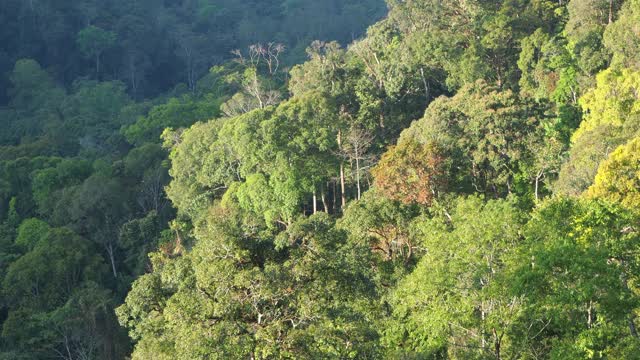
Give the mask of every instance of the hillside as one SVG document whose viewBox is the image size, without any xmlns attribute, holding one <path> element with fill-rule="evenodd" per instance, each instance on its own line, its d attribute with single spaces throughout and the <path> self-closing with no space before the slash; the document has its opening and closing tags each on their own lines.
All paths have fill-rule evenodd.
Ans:
<svg viewBox="0 0 640 360">
<path fill-rule="evenodd" d="M 6 106 L 0 108 L 0 191 L 1 359 L 635 359 L 640 353 L 637 325 L 640 306 L 640 51 L 640 0 L 502 1 L 387 0 L 387 13 L 377 1 L 183 1 L 178 4 L 151 0 L 116 6 L 116 2 L 63 6 L 61 1 L 2 4 L 22 15 L 0 23 L 0 35 L 23 26 L 22 38 L 3 43 L 8 85 Z M 145 18 L 130 29 L 126 14 Z"/>
</svg>

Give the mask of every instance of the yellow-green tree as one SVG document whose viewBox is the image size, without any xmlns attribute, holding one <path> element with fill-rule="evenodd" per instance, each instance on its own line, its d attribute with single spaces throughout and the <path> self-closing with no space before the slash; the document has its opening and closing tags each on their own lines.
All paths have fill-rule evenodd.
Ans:
<svg viewBox="0 0 640 360">
<path fill-rule="evenodd" d="M 603 198 L 632 208 L 640 206 L 640 137 L 637 137 L 628 143 L 617 148 L 600 166 L 593 185 L 588 190 L 586 194 L 589 197 Z"/>
<path fill-rule="evenodd" d="M 605 125 L 622 126 L 633 115 L 640 114 L 640 72 L 629 69 L 615 70 L 617 69 L 608 69 L 597 75 L 597 86 L 582 97 L 579 102 L 586 114 L 584 120 L 579 128 L 572 137 L 572 141 L 575 142 L 588 131 L 592 130 L 601 125 Z"/>
<path fill-rule="evenodd" d="M 583 192 L 592 184 L 599 165 L 618 146 L 632 139 L 640 128 L 640 76 L 640 72 L 629 69 L 619 69 L 611 68 L 600 73 L 597 77 L 597 86 L 585 94 L 579 101 L 585 114 L 582 122 L 571 138 L 572 146 L 568 160 L 561 169 L 558 183 L 554 186 L 557 192 L 563 194 L 577 195 Z"/>
</svg>

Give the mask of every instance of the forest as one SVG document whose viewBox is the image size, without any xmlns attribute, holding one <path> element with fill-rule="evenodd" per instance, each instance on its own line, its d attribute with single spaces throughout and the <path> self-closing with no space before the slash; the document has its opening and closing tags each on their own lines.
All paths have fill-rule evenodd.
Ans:
<svg viewBox="0 0 640 360">
<path fill-rule="evenodd" d="M 640 359 L 640 0 L 108 0 L 0 0 L 0 360 L 391 359 L 568 359 Z"/>
</svg>

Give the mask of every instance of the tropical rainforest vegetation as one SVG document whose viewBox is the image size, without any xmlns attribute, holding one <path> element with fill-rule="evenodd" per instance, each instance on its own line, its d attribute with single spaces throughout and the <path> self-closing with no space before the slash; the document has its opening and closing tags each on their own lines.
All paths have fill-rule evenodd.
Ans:
<svg viewBox="0 0 640 360">
<path fill-rule="evenodd" d="M 3 0 L 0 9 L 0 359 L 640 359 L 640 54 L 640 0 L 342 0 L 259 0 L 103 1 Z"/>
</svg>

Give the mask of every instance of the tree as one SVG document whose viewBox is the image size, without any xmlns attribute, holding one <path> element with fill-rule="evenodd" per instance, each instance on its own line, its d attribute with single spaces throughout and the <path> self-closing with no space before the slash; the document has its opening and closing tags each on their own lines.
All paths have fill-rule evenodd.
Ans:
<svg viewBox="0 0 640 360">
<path fill-rule="evenodd" d="M 128 269 L 127 273 L 137 277 L 143 275 L 148 268 L 149 263 L 148 258 L 148 254 L 157 250 L 157 246 L 160 238 L 160 220 L 156 211 L 151 211 L 142 218 L 131 220 L 121 226 L 118 235 L 118 245 L 125 251 L 125 258 L 123 262 Z"/>
<path fill-rule="evenodd" d="M 309 92 L 303 95 L 280 104 L 271 118 L 264 123 L 265 138 L 267 146 L 262 150 L 268 153 L 274 153 L 280 162 L 279 165 L 289 164 L 291 174 L 297 174 L 300 178 L 301 191 L 313 194 L 313 208 L 316 209 L 316 193 L 320 193 L 327 211 L 326 194 L 329 187 L 325 185 L 338 167 L 336 154 L 339 150 L 338 138 L 341 124 L 335 117 L 337 113 L 335 105 L 331 100 L 319 93 Z M 280 171 L 276 166 L 271 171 Z"/>
<path fill-rule="evenodd" d="M 213 99 L 197 99 L 190 95 L 185 95 L 178 98 L 171 98 L 165 103 L 153 107 L 146 116 L 139 117 L 135 123 L 122 128 L 122 133 L 130 143 L 140 145 L 147 142 L 154 142 L 159 143 L 161 139 L 160 136 L 165 129 L 169 127 L 177 128 L 186 127 L 191 125 L 198 121 L 205 121 L 216 117 L 219 113 L 221 103 L 218 101 L 209 101 Z"/>
<path fill-rule="evenodd" d="M 32 196 L 37 206 L 38 213 L 42 216 L 47 216 L 51 218 L 54 213 L 63 192 L 65 188 L 78 185 L 83 181 L 90 176 L 93 170 L 91 165 L 87 160 L 73 159 L 62 159 L 54 166 L 33 171 L 31 187 L 32 191 Z"/>
<path fill-rule="evenodd" d="M 100 76 L 101 57 L 103 53 L 111 48 L 115 45 L 117 38 L 116 33 L 102 29 L 92 25 L 89 26 L 79 31 L 76 40 L 81 51 L 86 57 L 94 59 L 95 63 L 95 69 L 96 77 Z"/>
<path fill-rule="evenodd" d="M 458 198 L 448 212 L 449 216 L 438 214 L 431 219 L 422 218 L 417 224 L 419 230 L 418 245 L 424 248 L 424 253 L 413 272 L 404 278 L 393 292 L 390 301 L 394 313 L 384 329 L 384 339 L 391 356 L 468 358 L 473 357 L 509 358 L 511 354 L 519 354 L 519 349 L 510 347 L 511 328 L 521 310 L 522 300 L 505 292 L 503 287 L 496 285 L 497 280 L 507 270 L 505 264 L 516 252 L 520 241 L 520 233 L 525 217 L 516 207 L 513 200 L 495 200 L 486 202 L 480 197 Z"/>
<path fill-rule="evenodd" d="M 539 29 L 532 34 L 522 40 L 518 66 L 522 73 L 519 82 L 521 94 L 538 99 L 549 99 L 555 101 L 559 106 L 576 105 L 581 92 L 580 84 L 578 80 L 576 59 L 567 48 L 566 39 L 555 37 Z"/>
<path fill-rule="evenodd" d="M 590 201 L 558 198 L 546 202 L 534 212 L 525 230 L 525 239 L 506 279 L 503 286 L 513 287 L 513 291 L 526 297 L 525 309 L 517 323 L 517 339 L 528 352 L 555 358 L 579 359 L 595 354 L 604 357 L 631 356 L 638 348 L 635 316 L 639 298 L 633 284 L 636 278 L 638 232 L 630 225 L 637 221 L 637 215 L 615 204 L 598 201 Z"/>
<path fill-rule="evenodd" d="M 400 203 L 381 196 L 375 188 L 364 194 L 363 198 L 350 204 L 345 208 L 343 216 L 338 223 L 339 227 L 343 229 L 349 233 L 349 240 L 359 246 L 368 246 L 371 252 L 378 258 L 380 263 L 389 262 L 398 262 L 402 268 L 416 259 L 419 246 L 410 232 L 410 221 L 418 215 L 418 209 L 414 206 Z M 381 274 L 379 275 L 386 286 L 390 286 L 385 281 L 396 281 L 394 274 L 384 274 L 386 269 L 383 264 L 380 268 Z M 385 278 L 390 276 L 391 280 Z"/>
<path fill-rule="evenodd" d="M 46 222 L 35 218 L 23 220 L 17 232 L 17 236 L 15 241 L 16 245 L 26 252 L 33 250 L 43 238 L 47 237 L 50 227 Z"/>
<path fill-rule="evenodd" d="M 103 249 L 110 266 L 114 278 L 118 277 L 119 252 L 118 243 L 118 229 L 130 216 L 130 209 L 126 200 L 128 194 L 118 179 L 109 177 L 98 172 L 92 175 L 79 185 L 75 186 L 68 190 L 58 206 L 65 209 L 56 209 L 55 219 L 62 223 L 70 223 L 78 233 L 89 238 L 96 244 Z"/>
<path fill-rule="evenodd" d="M 346 51 L 342 49 L 337 42 L 333 42 L 327 43 L 319 41 L 315 41 L 306 49 L 309 60 L 302 64 L 296 65 L 291 71 L 291 79 L 289 82 L 289 91 L 295 96 L 299 96 L 309 91 L 320 92 L 324 92 L 334 96 L 338 96 L 345 91 L 344 87 L 347 81 L 346 77 L 348 73 L 346 61 Z"/>
<path fill-rule="evenodd" d="M 204 54 L 203 54 L 207 44 L 206 38 L 204 35 L 193 32 L 187 27 L 179 27 L 175 33 L 177 46 L 176 53 L 183 61 L 185 68 L 185 73 L 188 89 L 195 93 L 197 80 L 201 75 L 202 70 L 206 70 L 206 66 L 207 66 Z"/>
<path fill-rule="evenodd" d="M 640 167 L 638 166 L 640 145 L 640 138 L 636 137 L 628 143 L 619 147 L 604 161 L 600 165 L 593 184 L 586 193 L 587 197 L 605 199 L 613 203 L 618 203 L 624 206 L 632 209 L 640 205 Z"/>
<path fill-rule="evenodd" d="M 35 357 L 50 356 L 57 353 L 67 354 L 70 348 L 75 346 L 67 336 L 66 331 L 59 332 L 59 326 L 74 327 L 76 331 L 82 326 L 90 327 L 97 319 L 90 319 L 91 313 L 82 314 L 89 317 L 75 323 L 74 315 L 66 313 L 62 310 L 67 302 L 73 300 L 83 286 L 90 286 L 95 297 L 104 297 L 104 290 L 91 285 L 93 281 L 100 282 L 105 269 L 100 257 L 96 256 L 89 242 L 66 228 L 51 229 L 37 242 L 33 248 L 10 265 L 3 280 L 3 289 L 9 313 L 6 321 L 3 325 L 3 339 L 11 344 L 13 348 Z M 92 306 L 91 302 L 86 301 L 80 303 L 85 306 Z"/>
<path fill-rule="evenodd" d="M 361 171 L 363 166 L 367 160 L 370 160 L 371 156 L 367 153 L 372 144 L 374 139 L 371 133 L 361 128 L 354 127 L 346 134 L 345 143 L 342 147 L 342 151 L 351 161 L 355 161 L 356 165 L 356 174 L 357 196 L 358 201 L 361 197 Z"/>
<path fill-rule="evenodd" d="M 9 89 L 10 101 L 8 105 L 16 111 L 15 121 L 10 124 L 8 130 L 10 135 L 7 140 L 11 142 L 17 142 L 24 136 L 34 136 L 41 135 L 48 126 L 59 125 L 60 117 L 59 110 L 65 96 L 64 90 L 56 86 L 50 75 L 40 67 L 36 61 L 28 59 L 17 60 L 9 77 L 12 85 Z"/>
<path fill-rule="evenodd" d="M 584 118 L 579 127 L 571 136 L 572 148 L 569 153 L 569 157 L 561 169 L 558 182 L 555 186 L 559 193 L 575 195 L 582 193 L 592 184 L 600 164 L 614 150 L 634 137 L 640 128 L 639 116 L 640 106 L 637 95 L 640 84 L 640 73 L 629 69 L 618 70 L 611 67 L 597 75 L 597 86 L 586 93 L 579 101 L 585 113 Z"/>
<path fill-rule="evenodd" d="M 557 181 L 553 185 L 553 189 L 555 193 L 562 195 L 578 196 L 588 189 L 592 185 L 598 170 L 600 163 L 607 158 L 609 154 L 619 146 L 625 143 L 627 136 L 635 131 L 633 127 L 629 129 L 619 128 L 604 125 L 606 126 L 600 126 L 591 131 L 586 132 L 573 143 L 568 155 L 561 167 Z"/>
<path fill-rule="evenodd" d="M 605 68 L 608 62 L 608 55 L 605 48 L 602 46 L 603 34 L 607 25 L 613 22 L 622 2 L 615 0 L 604 1 L 594 0 L 572 0 L 567 5 L 569 16 L 565 29 L 565 31 L 570 42 L 569 47 L 575 55 L 577 60 L 578 65 L 584 75 L 592 77 Z"/>
<path fill-rule="evenodd" d="M 375 333 L 367 323 L 369 316 L 367 302 L 373 294 L 371 284 L 360 266 L 364 260 L 357 257 L 354 249 L 345 244 L 342 232 L 335 230 L 327 214 L 318 214 L 293 225 L 274 242 L 239 221 L 238 213 L 231 208 L 211 207 L 202 228 L 196 228 L 197 243 L 192 252 L 172 260 L 154 255 L 154 272 L 143 276 L 135 284 L 124 305 L 117 310 L 121 323 L 131 329 L 131 333 L 138 342 L 133 355 L 134 359 L 154 354 L 168 358 L 212 358 L 239 357 L 267 358 L 332 357 L 347 358 L 376 356 Z M 166 276 L 175 271 L 182 276 Z"/>
<path fill-rule="evenodd" d="M 220 147 L 213 146 L 217 141 L 221 123 L 217 121 L 212 121 L 205 123 L 197 123 L 182 133 L 164 132 L 165 144 L 171 147 L 170 158 L 172 166 L 169 172 L 173 179 L 166 189 L 167 195 L 179 212 L 195 219 L 210 205 L 210 201 L 215 197 L 221 197 L 222 190 L 226 190 L 233 181 L 241 179 L 237 172 L 237 162 L 233 156 L 236 143 L 231 141 L 227 142 L 226 146 Z M 244 126 L 235 131 L 239 132 L 247 128 L 252 129 L 257 118 L 248 113 L 245 117 Z M 173 133 L 176 137 L 176 143 L 170 144 L 168 141 Z M 220 154 L 228 155 L 221 159 Z"/>
<path fill-rule="evenodd" d="M 380 161 L 372 171 L 375 188 L 386 197 L 408 204 L 415 203 L 429 206 L 437 198 L 439 193 L 446 190 L 444 175 L 446 168 L 444 157 L 438 149 L 438 145 L 433 143 L 422 145 L 412 139 L 408 139 L 391 148 L 385 153 Z"/>
<path fill-rule="evenodd" d="M 640 100 L 637 95 L 640 88 L 640 72 L 629 69 L 608 69 L 598 74 L 597 79 L 597 86 L 583 96 L 580 100 L 580 104 L 585 112 L 586 116 L 577 131 L 573 134 L 572 141 L 575 142 L 583 133 L 593 129 L 600 125 L 622 126 L 629 119 L 633 119 L 640 111 Z"/>
<path fill-rule="evenodd" d="M 520 98 L 510 91 L 500 91 L 496 88 L 480 81 L 464 87 L 454 97 L 448 98 L 442 97 L 433 102 L 426 111 L 424 117 L 402 133 L 399 142 L 402 146 L 413 143 L 424 147 L 416 150 L 432 152 L 431 159 L 426 161 L 427 166 L 435 167 L 445 165 L 443 176 L 448 179 L 448 188 L 455 192 L 478 192 L 491 194 L 497 197 L 514 192 L 519 178 L 531 179 L 534 177 L 523 173 L 530 171 L 535 160 L 535 150 L 543 144 L 544 136 L 542 125 L 544 118 L 544 106 Z M 414 170 L 402 170 L 408 174 Z M 420 191 L 432 191 L 426 189 Z"/>
<path fill-rule="evenodd" d="M 612 63 L 616 66 L 632 68 L 636 70 L 640 70 L 640 63 L 637 58 L 637 54 L 640 49 L 640 30 L 637 25 L 640 21 L 640 3 L 636 0 L 624 1 L 622 7 L 619 13 L 619 18 L 608 26 L 604 34 L 604 44 L 613 54 L 613 58 Z"/>
</svg>

